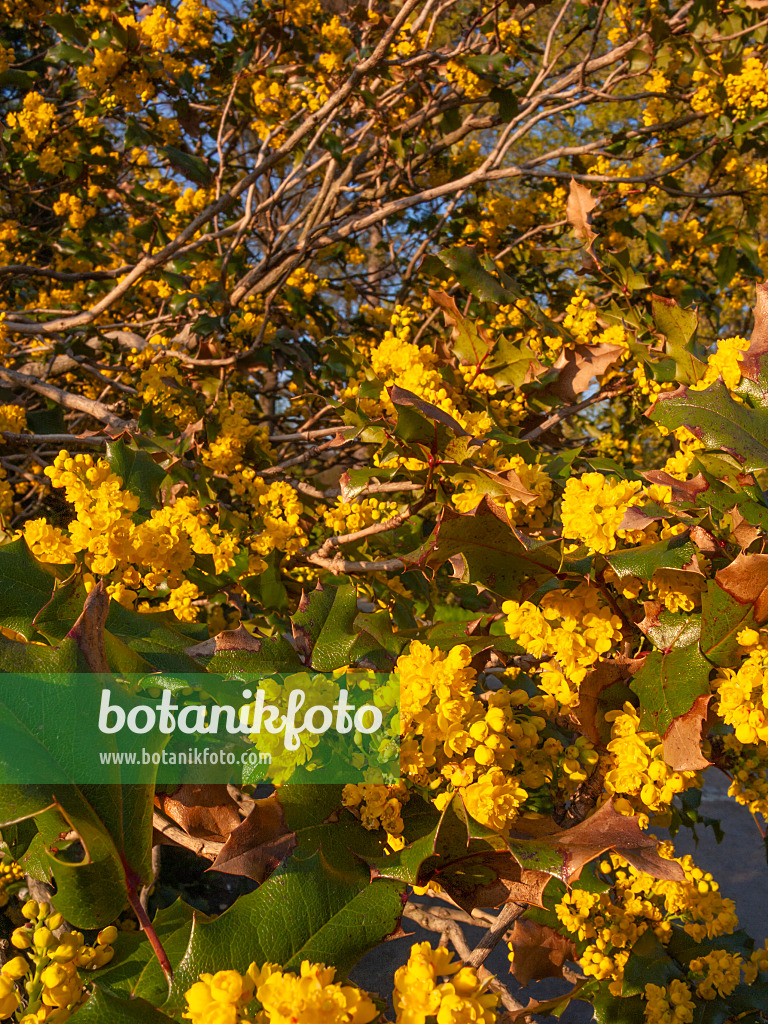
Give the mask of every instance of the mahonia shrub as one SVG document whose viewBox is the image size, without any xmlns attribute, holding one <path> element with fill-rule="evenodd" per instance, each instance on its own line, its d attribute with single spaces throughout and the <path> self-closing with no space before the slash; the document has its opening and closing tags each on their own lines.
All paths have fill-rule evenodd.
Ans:
<svg viewBox="0 0 768 1024">
<path fill-rule="evenodd" d="M 31 0 L 25 8 L 0 0 L 0 728 L 30 741 L 0 749 L 0 1020 L 218 1024 L 494 1024 L 563 1013 L 572 1001 L 590 1003 L 600 1024 L 709 1024 L 768 1017 L 768 952 L 745 933 L 719 882 L 674 848 L 679 829 L 714 826 L 698 812 L 706 779 L 724 772 L 732 801 L 768 818 L 768 355 L 766 71 L 768 33 L 758 0 L 685 4 L 656 0 L 498 5 L 471 0 L 182 2 Z M 260 678 L 270 700 L 292 679 L 322 704 L 354 684 L 377 709 L 400 707 L 383 738 L 354 729 L 350 769 L 399 757 L 399 772 L 375 782 L 321 783 L 334 755 L 308 731 L 293 751 L 254 733 L 242 741 L 273 755 L 272 773 L 167 787 L 152 773 L 138 786 L 116 764 L 101 786 L 72 779 L 72 738 L 57 733 L 10 681 L 30 674 L 52 688 L 71 673 L 115 675 L 125 708 L 168 691 L 185 700 L 190 677 L 220 705 L 228 699 L 215 680 Z M 426 930 L 377 993 L 354 982 L 356 963 L 415 924 Z M 229 875 L 226 897 L 205 897 L 178 877 L 181 862 Z M 40 763 L 52 769 L 50 785 L 22 781 Z M 549 1000 L 528 985 L 557 978 Z"/>
</svg>

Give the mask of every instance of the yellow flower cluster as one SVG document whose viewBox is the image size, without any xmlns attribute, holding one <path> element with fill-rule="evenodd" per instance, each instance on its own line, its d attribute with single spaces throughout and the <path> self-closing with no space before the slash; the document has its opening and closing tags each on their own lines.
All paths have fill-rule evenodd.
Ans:
<svg viewBox="0 0 768 1024">
<path fill-rule="evenodd" d="M 707 369 L 701 380 L 691 385 L 690 390 L 704 390 L 721 377 L 728 388 L 732 391 L 740 383 L 742 375 L 741 368 L 741 354 L 749 347 L 749 339 L 739 336 L 719 340 L 714 353 L 710 354 L 707 360 Z"/>
<path fill-rule="evenodd" d="M 591 742 L 581 736 L 567 746 L 553 736 L 543 736 L 547 721 L 533 709 L 538 699 L 530 700 L 524 690 L 501 689 L 476 697 L 473 692 L 476 682 L 469 649 L 460 645 L 446 654 L 415 641 L 397 663 L 401 694 L 401 768 L 405 778 L 430 787 L 435 805 L 442 809 L 458 791 L 472 817 L 502 833 L 519 813 L 530 792 L 544 786 L 568 799 L 588 776 L 599 758 Z M 511 678 L 517 670 L 507 672 Z"/>
<path fill-rule="evenodd" d="M 346 784 L 342 793 L 343 805 L 359 814 L 363 826 L 369 830 L 384 828 L 391 838 L 401 836 L 404 826 L 401 815 L 402 807 L 409 799 L 410 795 L 404 783 L 393 785 L 363 784 Z"/>
<path fill-rule="evenodd" d="M 563 347 L 571 348 L 575 345 L 612 345 L 627 346 L 627 333 L 621 325 L 613 325 L 603 329 L 600 324 L 598 310 L 593 307 L 589 298 L 578 289 L 568 304 L 562 325 L 574 340 L 566 343 L 560 335 L 545 336 L 543 340 L 548 350 L 553 354 L 558 354 Z"/>
<path fill-rule="evenodd" d="M 689 468 L 697 452 L 705 448 L 704 443 L 685 427 L 680 427 L 673 430 L 673 435 L 678 445 L 678 451 L 667 459 L 663 470 L 677 479 L 683 480 L 687 478 Z"/>
<path fill-rule="evenodd" d="M 65 216 L 70 227 L 74 229 L 81 229 L 96 213 L 96 207 L 89 205 L 85 205 L 80 197 L 71 193 L 61 193 L 58 200 L 53 203 L 53 212 L 60 216 Z"/>
<path fill-rule="evenodd" d="M 421 315 L 419 311 L 398 304 L 391 316 L 390 325 L 380 342 L 371 349 L 370 360 L 373 371 L 386 388 L 395 384 L 412 392 L 452 416 L 471 434 L 479 436 L 491 429 L 491 420 L 485 411 L 474 411 L 466 408 L 467 404 L 442 375 L 438 368 L 439 358 L 430 345 L 419 346 L 411 340 L 416 323 Z M 361 406 L 366 411 L 380 413 L 382 407 L 391 416 L 395 409 L 384 391 L 380 400 L 361 399 Z M 347 389 L 347 396 L 358 393 L 359 384 Z"/>
<path fill-rule="evenodd" d="M 16 884 L 24 880 L 24 873 L 21 867 L 14 861 L 8 858 L 4 858 L 0 864 L 0 909 L 8 904 L 10 898 L 9 889 Z"/>
<path fill-rule="evenodd" d="M 601 473 L 593 472 L 569 478 L 565 487 L 561 509 L 563 536 L 577 540 L 585 544 L 591 551 L 606 554 L 615 549 L 617 537 L 621 537 L 620 525 L 628 508 L 640 501 L 641 484 L 637 481 L 626 481 L 618 479 L 613 483 Z"/>
<path fill-rule="evenodd" d="M 256 404 L 251 397 L 241 392 L 236 392 L 229 397 L 229 401 L 221 404 L 217 411 L 219 433 L 209 444 L 202 457 L 203 463 L 219 474 L 226 476 L 244 470 L 243 461 L 247 445 L 257 437 L 266 443 L 268 432 L 268 425 L 253 425 L 248 418 L 256 413 Z"/>
<path fill-rule="evenodd" d="M 695 1008 L 690 987 L 680 979 L 671 979 L 669 986 L 658 986 L 652 983 L 646 984 L 644 994 L 647 1003 L 645 1011 L 645 1019 L 648 1024 L 689 1024 L 693 1021 Z"/>
<path fill-rule="evenodd" d="M 26 410 L 22 405 L 16 404 L 4 404 L 0 406 L 0 432 L 6 431 L 12 433 L 20 433 L 27 428 Z M 4 439 L 0 435 L 0 445 L 4 444 Z"/>
<path fill-rule="evenodd" d="M 704 975 L 697 985 L 697 993 L 706 1000 L 712 1000 L 719 996 L 726 996 L 731 994 L 741 980 L 741 968 L 743 962 L 741 956 L 722 950 L 715 950 L 705 956 L 692 960 L 689 965 L 690 972 L 695 975 Z"/>
<path fill-rule="evenodd" d="M 611 723 L 611 738 L 607 745 L 613 764 L 606 774 L 605 792 L 618 795 L 613 806 L 625 813 L 647 812 L 655 815 L 654 824 L 664 824 L 670 813 L 670 806 L 675 795 L 699 783 L 695 772 L 676 772 L 664 761 L 663 746 L 659 736 L 655 732 L 640 731 L 639 717 L 631 704 L 626 702 L 623 710 L 609 711 L 604 718 Z"/>
<path fill-rule="evenodd" d="M 374 497 L 349 502 L 339 498 L 335 506 L 327 509 L 323 514 L 324 523 L 335 533 L 356 532 L 378 522 L 383 522 L 395 516 L 397 512 L 398 506 L 396 502 L 381 501 Z"/>
<path fill-rule="evenodd" d="M 578 702 L 578 686 L 602 655 L 606 654 L 621 637 L 621 620 L 605 602 L 599 591 L 585 582 L 570 591 L 558 590 L 547 592 L 537 606 L 530 602 L 507 601 L 501 606 L 505 616 L 505 631 L 531 655 L 548 661 L 541 674 L 539 685 L 544 695 L 537 704 L 542 710 L 553 711 L 570 708 Z"/>
<path fill-rule="evenodd" d="M 164 416 L 174 421 L 178 427 L 183 428 L 196 421 L 199 415 L 194 405 L 184 394 L 184 385 L 180 370 L 171 361 L 164 360 L 151 364 L 142 374 L 139 386 L 143 402 L 154 407 Z"/>
<path fill-rule="evenodd" d="M 735 735 L 725 735 L 723 739 L 723 746 L 732 779 L 728 794 L 739 803 L 748 807 L 752 814 L 758 813 L 768 818 L 768 744 L 762 742 L 752 745 L 741 744 Z"/>
<path fill-rule="evenodd" d="M 356 986 L 334 982 L 335 969 L 303 961 L 298 975 L 268 963 L 259 969 L 253 962 L 244 975 L 234 970 L 221 970 L 214 974 L 206 973 L 185 993 L 187 1008 L 183 1015 L 194 1024 L 239 1024 L 246 1021 L 250 1024 L 367 1024 L 380 1013 L 372 1000 Z"/>
<path fill-rule="evenodd" d="M 720 668 L 714 682 L 719 702 L 719 714 L 724 722 L 734 728 L 736 738 L 741 744 L 768 743 L 768 645 L 763 641 L 759 646 L 754 648 L 742 662 L 738 669 Z M 738 636 L 749 641 L 754 631 L 744 631 Z"/>
<path fill-rule="evenodd" d="M 685 932 L 697 941 L 731 934 L 738 925 L 733 902 L 722 897 L 712 876 L 695 866 L 690 856 L 675 858 L 682 867 L 686 877 L 682 882 L 659 880 L 630 866 L 619 854 L 611 854 L 600 863 L 600 869 L 612 882 L 611 888 L 601 894 L 576 888 L 566 893 L 555 908 L 556 916 L 580 945 L 579 965 L 586 976 L 601 980 L 610 979 L 609 990 L 614 995 L 621 995 L 624 968 L 632 946 L 650 928 L 663 945 L 672 938 L 672 921 L 681 922 Z M 665 857 L 672 858 L 671 843 L 661 843 L 658 852 Z M 766 954 L 761 953 L 752 960 L 758 965 L 764 962 Z"/>
<path fill-rule="evenodd" d="M 148 519 L 135 523 L 133 516 L 139 506 L 139 498 L 133 492 L 123 489 L 121 480 L 105 460 L 82 454 L 73 457 L 63 450 L 45 471 L 54 487 L 63 488 L 67 499 L 74 507 L 76 518 L 68 525 L 68 534 L 42 519 L 25 522 L 24 536 L 34 555 L 41 560 L 55 564 L 66 564 L 74 561 L 78 553 L 83 552 L 85 567 L 99 576 L 115 572 L 118 578 L 106 588 L 117 600 L 130 606 L 137 599 L 137 589 L 142 585 L 154 594 L 163 584 L 180 590 L 172 596 L 168 607 L 190 619 L 190 602 L 199 595 L 196 587 L 184 579 L 184 573 L 194 565 L 195 555 L 211 555 L 216 573 L 222 573 L 232 566 L 238 546 L 238 538 L 210 521 L 210 517 L 200 510 L 198 498 L 181 496 L 172 504 L 151 512 Z"/>
<path fill-rule="evenodd" d="M 407 963 L 396 971 L 393 997 L 397 1024 L 423 1024 L 433 1019 L 440 1024 L 494 1024 L 497 1016 L 495 1010 L 499 998 L 486 990 L 486 984 L 479 981 L 476 970 L 454 961 L 452 955 L 443 946 L 433 950 L 427 941 L 413 946 Z M 448 977 L 448 981 L 438 982 L 440 977 Z"/>
<path fill-rule="evenodd" d="M 264 559 L 274 550 L 282 551 L 289 557 L 299 552 L 310 542 L 301 526 L 300 521 L 304 509 L 297 492 L 290 484 L 284 481 L 275 481 L 268 483 L 249 466 L 231 480 L 233 494 L 243 498 L 248 510 L 260 526 L 254 525 L 254 534 L 249 545 L 252 553 L 249 572 L 261 572 L 265 567 Z"/>
<path fill-rule="evenodd" d="M 40 93 L 33 91 L 25 95 L 21 110 L 17 112 L 12 112 L 7 115 L 7 121 L 9 128 L 18 130 L 21 134 L 21 140 L 26 147 L 37 148 L 39 144 L 58 130 L 58 124 L 55 105 L 47 102 Z"/>
<path fill-rule="evenodd" d="M 528 700 L 524 692 L 497 691 L 489 695 L 488 703 L 478 700 L 473 694 L 477 676 L 470 665 L 472 652 L 463 645 L 454 647 L 446 655 L 414 640 L 407 654 L 400 657 L 397 664 L 401 688 L 401 768 L 406 777 L 421 784 L 446 780 L 452 788 L 435 798 L 436 804 L 444 806 L 450 799 L 452 791 L 460 791 L 471 814 L 484 824 L 502 831 L 515 816 L 527 793 L 512 773 L 512 767 L 522 767 L 522 753 L 537 745 L 538 732 L 545 724 L 543 719 L 530 718 L 526 721 L 518 721 L 514 707 Z"/>
<path fill-rule="evenodd" d="M 11 936 L 12 946 L 23 953 L 4 965 L 0 974 L 0 1020 L 9 1017 L 22 1003 L 16 986 L 24 979 L 28 1005 L 18 1024 L 62 1024 L 88 997 L 78 970 L 93 970 L 110 962 L 114 954 L 112 945 L 118 934 L 114 925 L 101 929 L 93 946 L 86 945 L 82 934 L 75 931 L 65 931 L 57 938 L 53 933 L 63 925 L 62 914 L 54 913 L 48 903 L 28 900 L 20 911 L 28 923 L 15 929 Z"/>
</svg>

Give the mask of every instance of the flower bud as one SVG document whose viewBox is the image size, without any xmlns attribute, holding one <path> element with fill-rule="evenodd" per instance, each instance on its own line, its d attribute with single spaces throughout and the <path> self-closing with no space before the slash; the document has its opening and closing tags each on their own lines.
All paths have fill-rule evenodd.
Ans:
<svg viewBox="0 0 768 1024">
<path fill-rule="evenodd" d="M 34 920 L 37 918 L 39 911 L 39 906 L 36 900 L 28 900 L 23 906 L 21 910 L 22 916 L 28 920 Z"/>
</svg>

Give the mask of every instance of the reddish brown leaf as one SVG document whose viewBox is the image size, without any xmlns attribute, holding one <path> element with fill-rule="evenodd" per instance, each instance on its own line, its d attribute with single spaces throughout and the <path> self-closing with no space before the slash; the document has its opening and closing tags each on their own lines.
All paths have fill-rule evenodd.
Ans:
<svg viewBox="0 0 768 1024">
<path fill-rule="evenodd" d="M 702 726 L 707 714 L 707 708 L 712 695 L 698 696 L 689 711 L 673 720 L 662 738 L 664 759 L 668 765 L 677 771 L 695 771 L 709 767 L 711 763 L 703 757 L 700 749 Z"/>
<path fill-rule="evenodd" d="M 670 870 L 679 881 L 685 877 L 679 863 L 669 867 L 671 862 L 662 860 L 656 852 L 657 839 L 641 830 L 638 817 L 620 815 L 614 808 L 611 800 L 601 806 L 590 818 L 570 829 L 557 833 L 556 840 L 558 848 L 564 852 L 564 879 L 568 884 L 577 879 L 586 864 L 611 848 L 626 858 L 626 851 L 641 851 L 644 861 L 650 866 L 645 869 L 654 875 L 656 870 L 665 872 L 660 877 L 667 877 Z"/>
<path fill-rule="evenodd" d="M 697 525 L 691 528 L 690 535 L 691 539 L 703 554 L 707 556 L 718 555 L 721 551 L 721 547 L 710 532 Z"/>
<path fill-rule="evenodd" d="M 654 470 L 643 473 L 642 476 L 651 483 L 665 485 L 671 488 L 673 501 L 694 501 L 698 494 L 708 490 L 709 485 L 701 473 L 686 481 L 680 481 L 661 470 Z"/>
<path fill-rule="evenodd" d="M 574 998 L 578 998 L 577 994 L 584 985 L 584 981 L 579 981 L 571 990 L 551 999 L 539 1001 L 531 997 L 526 1005 L 517 1010 L 508 1011 L 498 1018 L 498 1024 L 515 1024 L 519 1021 L 530 1022 L 534 1013 L 549 1017 L 553 1011 L 557 1010 L 559 1015 Z"/>
<path fill-rule="evenodd" d="M 624 350 L 620 345 L 578 345 L 573 349 L 564 349 L 552 367 L 560 372 L 558 378 L 551 387 L 551 391 L 564 400 L 571 401 L 589 388 L 591 380 L 601 375 L 616 361 Z"/>
<path fill-rule="evenodd" d="M 597 745 L 603 745 L 605 738 L 601 733 L 598 719 L 600 694 L 605 690 L 621 680 L 627 680 L 643 663 L 643 659 L 630 659 L 620 656 L 612 660 L 600 662 L 594 671 L 588 673 L 579 688 L 579 702 L 574 711 L 584 735 Z"/>
<path fill-rule="evenodd" d="M 658 879 L 670 881 L 683 881 L 685 877 L 682 867 L 675 861 L 660 857 L 655 851 L 633 848 L 620 848 L 616 847 L 614 852 L 622 857 L 633 867 L 638 871 L 642 871 Z"/>
<path fill-rule="evenodd" d="M 652 629 L 659 627 L 659 615 L 664 606 L 662 602 L 656 601 L 647 601 L 643 603 L 645 614 L 643 619 L 637 623 L 639 629 L 647 636 Z"/>
<path fill-rule="evenodd" d="M 719 586 L 742 604 L 754 604 L 754 619 L 759 623 L 768 619 L 768 555 L 758 554 L 747 554 L 740 552 L 730 565 L 715 574 L 715 579 Z"/>
<path fill-rule="evenodd" d="M 532 981 L 550 977 L 563 977 L 563 966 L 566 961 L 574 961 L 579 957 L 572 940 L 560 934 L 550 927 L 525 919 L 519 919 L 515 922 L 510 941 L 514 953 L 511 963 L 510 971 L 523 988 Z"/>
<path fill-rule="evenodd" d="M 224 842 L 231 832 L 241 824 L 241 820 L 237 804 L 229 794 L 226 785 L 196 785 L 188 784 L 182 786 L 172 794 L 157 794 L 155 801 L 166 816 L 176 823 L 189 835 L 195 838 Z"/>
<path fill-rule="evenodd" d="M 245 820 L 230 833 L 224 846 L 210 868 L 233 875 L 240 875 L 251 878 L 260 883 L 295 849 L 297 842 L 295 833 L 287 828 L 282 807 L 276 792 L 266 798 L 256 800 L 254 808 Z"/>
<path fill-rule="evenodd" d="M 593 242 L 597 238 L 597 234 L 592 227 L 592 213 L 598 202 L 592 195 L 590 189 L 581 184 L 572 178 L 570 182 L 569 196 L 566 207 L 566 217 L 569 224 L 573 227 L 577 238 L 585 244 L 588 251 L 591 252 Z"/>
<path fill-rule="evenodd" d="M 83 610 L 67 636 L 75 641 L 83 656 L 90 672 L 109 673 L 109 668 L 106 655 L 104 630 L 109 610 L 110 599 L 106 591 L 104 583 L 100 580 L 93 588 L 85 599 Z"/>
<path fill-rule="evenodd" d="M 649 516 L 639 508 L 634 506 L 628 507 L 620 524 L 618 529 L 625 530 L 641 530 L 651 524 L 662 520 L 663 516 Z"/>
<path fill-rule="evenodd" d="M 737 505 L 728 512 L 731 522 L 731 536 L 741 548 L 743 550 L 750 546 L 760 535 L 760 530 L 748 523 L 741 514 Z"/>
<path fill-rule="evenodd" d="M 203 642 L 185 649 L 185 653 L 192 657 L 205 657 L 221 651 L 238 650 L 252 650 L 257 652 L 261 650 L 262 640 L 247 631 L 241 624 L 236 630 L 225 630 Z"/>
<path fill-rule="evenodd" d="M 756 302 L 754 310 L 754 325 L 748 348 L 741 357 L 741 370 L 743 375 L 749 379 L 756 380 L 759 374 L 761 361 L 768 351 L 768 282 L 757 284 L 756 291 Z M 750 6 L 754 6 L 757 0 L 752 0 Z"/>
</svg>

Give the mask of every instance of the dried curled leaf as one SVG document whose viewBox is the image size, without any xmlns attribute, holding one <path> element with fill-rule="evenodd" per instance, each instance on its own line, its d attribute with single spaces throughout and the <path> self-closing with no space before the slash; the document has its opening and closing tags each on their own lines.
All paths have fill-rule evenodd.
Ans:
<svg viewBox="0 0 768 1024">
<path fill-rule="evenodd" d="M 592 195 L 591 190 L 572 178 L 566 208 L 566 218 L 573 228 L 577 238 L 586 244 L 587 250 L 591 253 L 592 245 L 598 234 L 592 229 L 592 213 L 598 202 Z"/>
<path fill-rule="evenodd" d="M 753 380 L 757 379 L 762 359 L 768 352 L 768 281 L 756 285 L 756 303 L 754 309 L 754 325 L 748 348 L 741 357 L 741 369 L 743 376 Z M 756 0 L 752 0 L 747 6 L 757 6 Z"/>
<path fill-rule="evenodd" d="M 663 747 L 664 759 L 668 765 L 677 771 L 694 771 L 707 768 L 711 764 L 701 755 L 700 744 L 703 724 L 707 716 L 707 709 L 712 695 L 698 696 L 689 711 L 673 720 L 663 737 Z"/>
<path fill-rule="evenodd" d="M 228 874 L 245 876 L 262 883 L 282 861 L 294 850 L 297 844 L 296 834 L 287 827 L 283 808 L 278 798 L 278 793 L 273 793 L 269 797 L 257 800 L 248 817 L 236 828 L 231 831 L 224 846 L 210 868 Z"/>
<path fill-rule="evenodd" d="M 233 830 L 237 829 L 241 822 L 237 804 L 230 795 L 226 785 L 197 785 L 187 784 L 180 787 L 172 794 L 157 794 L 155 801 L 166 816 L 176 823 L 190 836 L 201 839 L 224 842 Z"/>
<path fill-rule="evenodd" d="M 566 961 L 574 961 L 579 957 L 572 940 L 560 934 L 551 927 L 528 920 L 520 919 L 516 921 L 509 941 L 513 952 L 510 971 L 522 987 L 526 987 L 531 981 L 551 977 L 563 978 L 563 968 Z"/>
</svg>

